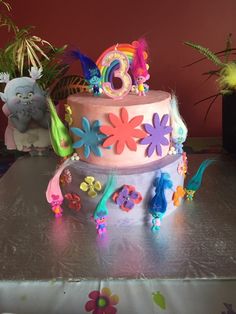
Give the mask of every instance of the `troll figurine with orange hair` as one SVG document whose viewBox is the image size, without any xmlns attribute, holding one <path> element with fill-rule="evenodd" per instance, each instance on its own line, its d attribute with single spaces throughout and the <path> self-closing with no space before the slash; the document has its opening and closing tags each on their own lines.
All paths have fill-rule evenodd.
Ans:
<svg viewBox="0 0 236 314">
<path fill-rule="evenodd" d="M 131 67 L 131 71 L 133 75 L 136 85 L 136 89 L 139 96 L 146 96 L 146 92 L 149 88 L 148 84 L 144 84 L 150 77 L 149 73 L 148 72 L 148 66 L 146 62 L 147 56 L 147 44 L 145 40 L 146 39 L 141 39 L 137 42 L 137 46 L 133 61 Z"/>
</svg>

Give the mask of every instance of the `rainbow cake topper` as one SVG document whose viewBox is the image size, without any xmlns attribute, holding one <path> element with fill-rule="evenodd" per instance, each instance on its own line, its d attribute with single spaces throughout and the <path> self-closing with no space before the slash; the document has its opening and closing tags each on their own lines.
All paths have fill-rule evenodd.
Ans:
<svg viewBox="0 0 236 314">
<path fill-rule="evenodd" d="M 135 54 L 136 47 L 134 43 L 136 42 L 131 43 L 133 44 L 125 44 L 127 43 L 117 44 L 112 46 L 105 50 L 100 56 L 96 62 L 102 76 L 102 83 L 105 82 L 111 82 L 113 77 L 114 71 L 118 69 L 119 67 L 119 62 L 118 60 L 114 60 L 111 65 L 107 67 L 102 64 L 102 61 L 104 57 L 108 52 L 112 51 L 117 50 L 125 54 L 129 61 L 129 65 L 131 65 Z"/>
<path fill-rule="evenodd" d="M 135 41 L 131 44 L 117 44 L 112 46 L 103 52 L 98 59 L 96 63 L 101 73 L 102 79 L 102 84 L 104 92 L 108 96 L 117 99 L 121 99 L 131 91 L 132 87 L 132 80 L 128 72 L 130 68 L 134 70 L 133 74 L 136 84 L 136 88 L 134 88 L 137 94 L 141 95 L 145 95 L 145 93 L 148 89 L 148 85 L 142 84 L 150 77 L 147 71 L 148 67 L 146 63 L 147 57 L 147 45 L 145 39 L 140 39 L 139 41 Z M 120 78 L 122 82 L 122 88 L 118 89 L 119 90 L 114 89 L 112 82 L 114 77 Z"/>
</svg>

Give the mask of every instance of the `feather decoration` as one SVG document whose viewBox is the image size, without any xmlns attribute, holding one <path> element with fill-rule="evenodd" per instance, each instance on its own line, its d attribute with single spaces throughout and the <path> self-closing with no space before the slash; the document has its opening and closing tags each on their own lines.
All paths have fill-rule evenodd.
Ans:
<svg viewBox="0 0 236 314">
<path fill-rule="evenodd" d="M 163 216 L 166 211 L 167 207 L 167 202 L 165 194 L 165 190 L 167 189 L 171 189 L 173 185 L 173 184 L 168 173 L 161 173 L 160 177 L 158 177 L 155 179 L 153 184 L 155 188 L 155 194 L 153 198 L 151 200 L 148 207 L 150 214 L 154 217 Z"/>
<path fill-rule="evenodd" d="M 54 87 L 50 95 L 54 101 L 57 101 L 65 99 L 70 95 L 82 92 L 88 92 L 89 88 L 88 84 L 82 76 L 74 75 L 69 75 L 71 76 L 62 77 L 62 78 Z"/>
<path fill-rule="evenodd" d="M 73 150 L 71 138 L 67 129 L 60 119 L 58 115 L 54 105 L 51 99 L 49 97 L 48 101 L 51 118 L 51 122 L 50 131 L 52 146 L 56 154 L 60 156 L 60 157 L 64 157 L 68 156 L 72 154 L 74 150 Z"/>
<path fill-rule="evenodd" d="M 200 165 L 197 171 L 193 177 L 189 180 L 186 186 L 186 190 L 195 191 L 196 191 L 200 188 L 203 176 L 204 173 L 207 167 L 215 161 L 216 160 L 212 160 L 206 159 Z"/>
<path fill-rule="evenodd" d="M 29 71 L 30 77 L 34 80 L 36 81 L 37 80 L 41 78 L 42 76 L 43 69 L 42 68 L 38 68 L 34 66 L 33 65 Z"/>
<path fill-rule="evenodd" d="M 72 50 L 70 54 L 72 58 L 76 60 L 80 60 L 82 66 L 83 74 L 86 80 L 88 81 L 94 77 L 95 76 L 99 78 L 101 77 L 101 74 L 99 69 L 94 61 L 87 56 L 83 54 L 78 50 Z"/>
<path fill-rule="evenodd" d="M 137 77 L 142 76 L 147 80 L 149 79 L 149 75 L 148 73 L 147 66 L 145 58 L 145 55 L 147 55 L 147 44 L 146 40 L 142 38 L 138 40 L 138 44 L 136 49 L 132 64 L 131 65 L 131 71 L 133 75 L 135 80 L 136 80 Z"/>
<path fill-rule="evenodd" d="M 9 73 L 3 72 L 1 72 L 0 75 L 0 83 L 8 83 L 10 81 L 10 77 Z"/>
<path fill-rule="evenodd" d="M 108 179 L 105 189 L 101 198 L 97 205 L 95 210 L 93 216 L 95 220 L 100 218 L 102 216 L 106 216 L 108 215 L 108 211 L 107 206 L 106 204 L 111 195 L 114 193 L 116 185 L 116 180 L 114 175 L 113 174 L 109 176 Z"/>
</svg>

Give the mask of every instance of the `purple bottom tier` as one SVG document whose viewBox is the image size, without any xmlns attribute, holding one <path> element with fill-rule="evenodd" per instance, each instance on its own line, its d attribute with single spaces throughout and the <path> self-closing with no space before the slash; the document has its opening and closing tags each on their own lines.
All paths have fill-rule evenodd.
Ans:
<svg viewBox="0 0 236 314">
<path fill-rule="evenodd" d="M 103 188 L 101 192 L 97 191 L 97 196 L 93 198 L 87 195 L 89 191 L 85 192 L 80 189 L 81 182 L 84 182 L 87 176 L 93 177 L 105 187 L 109 176 L 112 172 L 115 176 L 116 182 L 116 187 L 115 191 L 120 191 L 124 185 L 134 186 L 136 191 L 140 193 L 142 197 L 142 201 L 137 204 L 135 204 L 133 208 L 127 212 L 121 209 L 119 205 L 115 203 L 111 196 L 107 202 L 108 213 L 107 220 L 108 225 L 124 226 L 133 225 L 150 224 L 152 217 L 148 211 L 149 204 L 155 193 L 155 187 L 152 185 L 156 177 L 160 176 L 161 173 L 168 173 L 173 185 L 171 189 L 164 190 L 167 203 L 167 208 L 164 216 L 171 214 L 176 208 L 173 203 L 173 194 L 176 190 L 177 186 L 183 186 L 184 180 L 184 175 L 179 170 L 183 163 L 183 159 L 182 155 L 175 155 L 173 156 L 168 156 L 156 162 L 151 163 L 142 167 L 138 167 L 113 169 L 109 169 L 99 166 L 86 163 L 82 161 L 76 161 L 69 165 L 67 169 L 69 169 L 72 177 L 71 183 L 63 185 L 62 190 L 64 195 L 68 193 L 75 193 L 79 195 L 81 207 L 76 214 L 81 223 L 94 222 L 91 218 L 102 195 Z M 68 208 L 69 201 L 65 199 L 63 206 L 64 208 Z"/>
</svg>

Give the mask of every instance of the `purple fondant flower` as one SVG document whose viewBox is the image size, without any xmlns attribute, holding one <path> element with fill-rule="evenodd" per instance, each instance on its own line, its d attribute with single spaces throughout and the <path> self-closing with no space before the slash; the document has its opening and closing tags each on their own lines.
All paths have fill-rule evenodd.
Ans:
<svg viewBox="0 0 236 314">
<path fill-rule="evenodd" d="M 140 203 L 142 199 L 142 197 L 140 193 L 136 191 L 134 186 L 126 185 L 124 185 L 121 189 L 121 190 L 115 193 L 114 192 L 113 199 L 117 205 L 119 205 L 121 209 L 127 212 L 131 210 L 134 206 L 136 204 Z"/>
<path fill-rule="evenodd" d="M 160 146 L 165 145 L 163 146 L 169 145 L 169 140 L 164 136 L 168 134 L 172 131 L 172 127 L 166 125 L 170 116 L 167 114 L 163 115 L 161 122 L 158 113 L 153 114 L 153 125 L 146 123 L 144 124 L 144 128 L 145 130 L 149 135 L 141 140 L 139 144 L 147 145 L 148 143 L 147 154 L 149 158 L 152 154 L 153 154 L 155 149 L 158 156 L 162 156 L 162 147 Z"/>
</svg>

